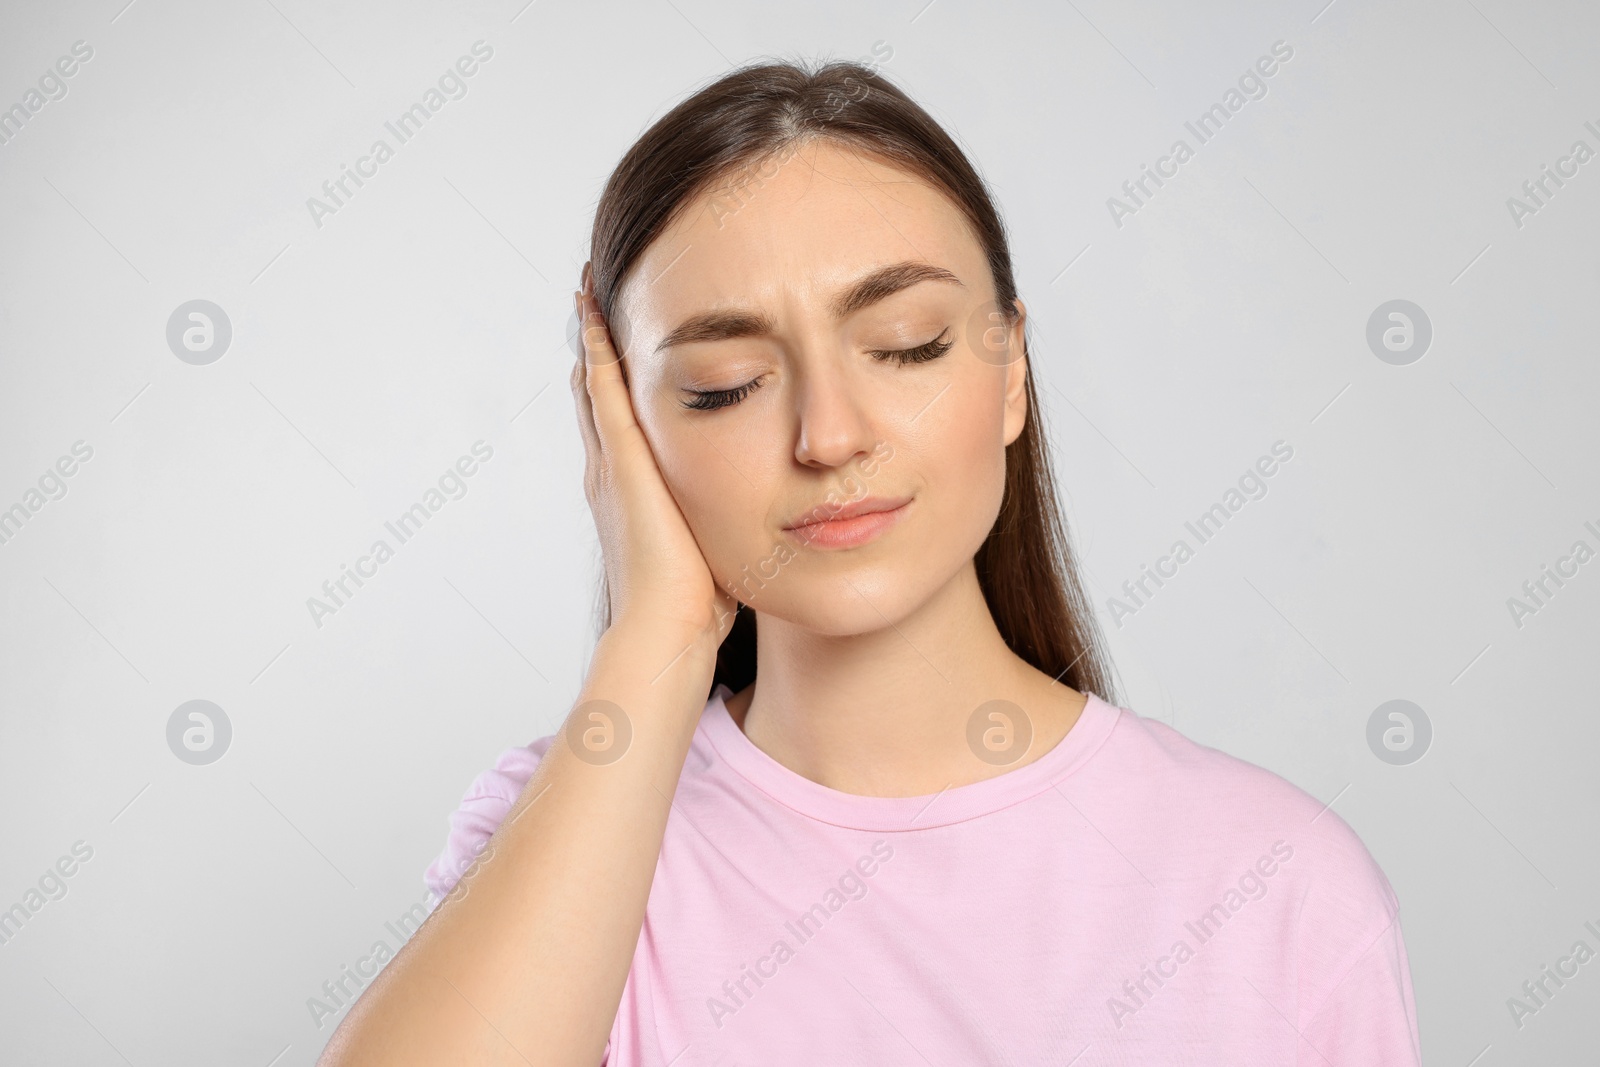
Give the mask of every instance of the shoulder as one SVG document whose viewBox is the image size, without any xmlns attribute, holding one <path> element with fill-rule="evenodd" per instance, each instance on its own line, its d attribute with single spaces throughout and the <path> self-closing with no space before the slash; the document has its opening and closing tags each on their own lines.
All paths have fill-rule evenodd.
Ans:
<svg viewBox="0 0 1600 1067">
<path fill-rule="evenodd" d="M 1294 851 L 1293 862 L 1303 859 L 1320 879 L 1369 880 L 1372 889 L 1396 907 L 1388 884 L 1360 836 L 1329 804 L 1272 770 L 1193 740 L 1172 726 L 1123 708 L 1107 751 L 1111 772 L 1138 782 L 1152 805 L 1181 829 L 1201 836 L 1225 830 L 1258 836 L 1272 834 L 1283 838 L 1283 851 Z"/>
<path fill-rule="evenodd" d="M 500 753 L 493 765 L 476 775 L 466 789 L 457 808 L 449 815 L 449 829 L 443 849 L 425 871 L 424 880 L 435 902 L 448 894 L 484 847 L 517 799 L 555 739 L 551 734 L 522 746 L 507 749 Z"/>
<path fill-rule="evenodd" d="M 1268 885 L 1276 883 L 1288 891 L 1300 977 L 1302 1004 L 1322 1001 L 1377 941 L 1396 924 L 1400 902 L 1385 874 L 1355 829 L 1330 805 L 1275 772 L 1193 740 L 1171 726 L 1123 708 L 1107 753 L 1109 773 L 1136 783 L 1147 799 L 1135 803 L 1144 818 L 1162 823 L 1165 848 L 1196 863 L 1209 853 L 1219 866 L 1218 874 L 1243 871 L 1240 860 L 1258 853 L 1271 859 L 1254 867 Z"/>
<path fill-rule="evenodd" d="M 1193 863 L 1209 858 L 1235 866 L 1249 856 L 1269 855 L 1278 881 L 1293 888 L 1302 931 L 1309 937 L 1322 930 L 1337 940 L 1376 934 L 1393 920 L 1400 904 L 1386 876 L 1355 829 L 1331 805 L 1273 771 L 1196 741 L 1171 726 L 1124 708 L 1103 754 L 1100 782 L 1126 800 L 1138 819 L 1160 827 L 1162 851 Z"/>
</svg>

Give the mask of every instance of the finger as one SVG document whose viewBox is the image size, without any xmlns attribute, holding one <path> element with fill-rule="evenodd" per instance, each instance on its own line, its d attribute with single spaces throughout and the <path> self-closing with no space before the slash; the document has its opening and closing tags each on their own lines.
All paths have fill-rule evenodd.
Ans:
<svg viewBox="0 0 1600 1067">
<path fill-rule="evenodd" d="M 585 489 L 588 493 L 590 479 L 601 463 L 601 446 L 595 426 L 591 402 L 586 381 L 586 365 L 584 360 L 576 360 L 571 376 L 571 386 L 574 396 L 576 417 L 585 451 Z"/>
<path fill-rule="evenodd" d="M 594 408 L 589 401 L 589 361 L 586 357 L 574 361 L 571 379 L 574 402 L 578 407 L 578 423 L 587 444 L 597 460 L 600 453 L 600 442 L 595 437 Z M 581 347 L 584 330 L 582 293 L 573 293 L 573 309 L 578 317 L 578 342 Z"/>
<path fill-rule="evenodd" d="M 614 363 L 619 360 L 609 322 L 600 309 L 598 299 L 594 293 L 592 276 L 586 271 L 579 294 L 579 314 L 581 335 L 585 344 L 586 360 L 591 363 Z"/>
<path fill-rule="evenodd" d="M 585 296 L 588 300 L 588 306 L 593 317 L 586 322 L 582 306 L 578 309 L 580 342 L 585 328 L 596 331 L 590 335 L 596 351 L 591 361 L 615 361 L 620 364 L 624 383 L 629 381 L 629 368 L 624 357 L 625 340 L 627 333 L 625 316 L 619 307 L 613 306 L 610 313 L 601 313 L 598 298 L 595 294 L 593 273 L 590 264 L 586 263 L 583 271 L 579 294 L 580 303 Z"/>
<path fill-rule="evenodd" d="M 583 311 L 580 317 L 585 355 L 584 374 L 595 428 L 602 446 L 609 449 L 639 430 L 618 357 L 592 293 L 584 293 L 581 298 Z"/>
</svg>

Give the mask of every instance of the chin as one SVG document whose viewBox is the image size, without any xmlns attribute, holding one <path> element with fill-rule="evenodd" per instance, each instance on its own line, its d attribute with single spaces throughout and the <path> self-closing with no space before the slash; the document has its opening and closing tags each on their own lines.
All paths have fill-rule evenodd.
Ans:
<svg viewBox="0 0 1600 1067">
<path fill-rule="evenodd" d="M 739 598 L 760 615 L 781 619 L 792 625 L 819 635 L 845 637 L 876 631 L 900 623 L 930 599 L 937 589 L 935 570 L 919 563 L 920 556 L 903 552 L 886 565 L 834 568 L 830 572 L 802 573 L 798 568 L 787 571 L 748 598 Z"/>
</svg>

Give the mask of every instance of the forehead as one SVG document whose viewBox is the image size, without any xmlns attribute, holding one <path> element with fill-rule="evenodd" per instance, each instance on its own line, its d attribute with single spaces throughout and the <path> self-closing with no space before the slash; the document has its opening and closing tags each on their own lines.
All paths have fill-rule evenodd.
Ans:
<svg viewBox="0 0 1600 1067">
<path fill-rule="evenodd" d="M 651 333 L 671 327 L 668 320 L 683 313 L 727 306 L 766 306 L 791 301 L 819 305 L 866 271 L 888 264 L 917 259 L 949 269 L 974 291 L 987 286 L 987 263 L 972 228 L 959 207 L 926 180 L 859 149 L 827 140 L 814 140 L 733 171 L 693 198 L 631 268 L 619 301 L 635 328 Z"/>
</svg>

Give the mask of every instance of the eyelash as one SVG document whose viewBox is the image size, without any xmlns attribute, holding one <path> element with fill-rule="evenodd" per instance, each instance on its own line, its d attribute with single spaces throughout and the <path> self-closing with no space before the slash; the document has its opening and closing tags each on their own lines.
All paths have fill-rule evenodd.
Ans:
<svg viewBox="0 0 1600 1067">
<path fill-rule="evenodd" d="M 887 362 L 892 359 L 901 365 L 927 362 L 944 356 L 954 344 L 953 340 L 941 340 L 945 335 L 945 331 L 933 340 L 915 348 L 896 350 L 870 350 L 869 354 L 881 362 Z M 741 402 L 755 389 L 759 387 L 762 379 L 758 378 L 734 389 L 704 391 L 690 390 L 693 396 L 692 400 L 684 402 L 685 407 L 696 410 L 714 410 Z"/>
<path fill-rule="evenodd" d="M 927 362 L 942 356 L 954 345 L 953 339 L 948 341 L 941 340 L 948 331 L 942 331 L 938 337 L 916 348 L 899 350 L 875 350 L 871 352 L 874 357 L 885 362 L 892 358 L 900 364 Z"/>
</svg>

